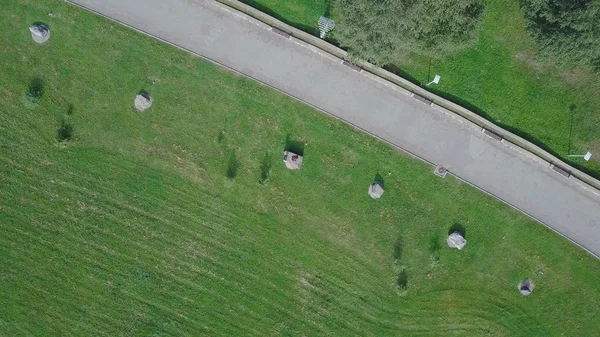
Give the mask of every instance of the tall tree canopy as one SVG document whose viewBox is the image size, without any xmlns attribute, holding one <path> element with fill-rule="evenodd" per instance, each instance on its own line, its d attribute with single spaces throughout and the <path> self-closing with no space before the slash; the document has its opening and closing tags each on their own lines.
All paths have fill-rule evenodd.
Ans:
<svg viewBox="0 0 600 337">
<path fill-rule="evenodd" d="M 382 65 L 388 62 L 393 54 L 398 51 L 410 51 L 430 55 L 455 51 L 471 45 L 476 41 L 484 7 L 481 0 L 336 0 L 335 4 L 338 15 L 338 22 L 336 26 L 336 36 L 344 47 L 357 56 Z"/>
<path fill-rule="evenodd" d="M 521 0 L 521 5 L 524 11 L 532 35 L 537 42 L 542 56 L 551 57 L 559 63 L 573 65 L 592 65 L 596 70 L 600 70 L 600 0 Z"/>
</svg>

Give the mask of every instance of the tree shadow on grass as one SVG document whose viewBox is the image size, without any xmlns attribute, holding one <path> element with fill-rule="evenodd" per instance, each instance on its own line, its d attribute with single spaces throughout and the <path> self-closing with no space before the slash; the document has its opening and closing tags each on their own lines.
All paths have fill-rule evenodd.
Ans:
<svg viewBox="0 0 600 337">
<path fill-rule="evenodd" d="M 403 238 L 402 236 L 398 236 L 398 237 L 394 244 L 393 256 L 396 261 L 396 262 L 400 261 L 403 255 L 404 245 Z"/>
<path fill-rule="evenodd" d="M 49 26 L 46 22 L 40 21 L 34 21 L 32 24 L 32 25 L 37 26 L 43 26 L 49 29 L 50 29 L 50 24 Z"/>
<path fill-rule="evenodd" d="M 220 143 L 224 140 L 225 136 L 225 132 L 226 133 L 224 129 L 220 130 L 217 136 L 217 142 Z"/>
<path fill-rule="evenodd" d="M 69 104 L 65 115 L 61 118 L 59 126 L 57 129 L 57 133 L 56 137 L 57 141 L 62 142 L 66 142 L 72 140 L 74 133 L 74 128 L 70 118 L 74 112 L 74 104 Z"/>
<path fill-rule="evenodd" d="M 381 174 L 379 173 L 377 173 L 374 178 L 373 182 L 376 183 L 378 183 L 383 189 L 384 187 L 384 180 Z"/>
<path fill-rule="evenodd" d="M 467 232 L 466 228 L 462 225 L 458 223 L 454 223 L 449 229 L 448 234 L 449 235 L 455 232 L 458 232 L 462 237 L 466 239 L 467 237 Z"/>
<path fill-rule="evenodd" d="M 287 134 L 285 144 L 285 151 L 288 151 L 297 154 L 301 156 L 304 156 L 304 151 L 305 145 L 303 142 L 295 140 L 292 139 L 290 134 Z"/>
<path fill-rule="evenodd" d="M 36 76 L 31 79 L 25 92 L 23 97 L 25 106 L 30 109 L 34 109 L 39 103 L 44 93 L 44 81 L 40 76 Z"/>
<path fill-rule="evenodd" d="M 143 88 L 138 92 L 138 95 L 141 95 L 148 99 L 150 99 L 150 97 L 151 97 L 149 92 Z"/>
<path fill-rule="evenodd" d="M 260 168 L 261 172 L 261 174 L 260 183 L 263 184 L 267 182 L 270 176 L 271 170 L 273 164 L 272 155 L 268 152 L 266 152 L 265 155 L 262 160 Z"/>
<path fill-rule="evenodd" d="M 233 180 L 237 176 L 240 164 L 235 152 L 235 150 L 232 150 L 229 157 L 228 164 L 226 172 L 226 177 L 229 179 Z"/>
<path fill-rule="evenodd" d="M 240 1 L 272 17 L 276 18 L 276 19 L 294 27 L 301 30 L 316 36 L 319 36 L 319 31 L 317 27 L 317 22 L 314 23 L 314 26 L 310 26 L 300 23 L 289 20 L 282 16 L 277 12 L 255 0 L 242 0 Z"/>
<path fill-rule="evenodd" d="M 409 74 L 407 73 L 397 66 L 392 64 L 389 64 L 382 67 L 384 69 L 407 80 L 412 83 L 419 86 L 423 86 L 423 83 L 422 83 L 418 80 Z"/>
<path fill-rule="evenodd" d="M 404 269 L 398 274 L 396 283 L 397 283 L 398 288 L 403 289 L 403 290 L 407 288 L 408 284 L 408 274 L 406 270 Z"/>
<path fill-rule="evenodd" d="M 432 255 L 436 257 L 439 252 L 441 248 L 440 237 L 438 233 L 435 233 L 431 235 L 429 242 L 429 250 Z"/>
<path fill-rule="evenodd" d="M 430 265 L 431 267 L 435 267 L 439 263 L 440 257 L 439 253 L 441 249 L 441 239 L 439 233 L 435 233 L 430 236 L 429 244 L 430 260 L 431 264 Z"/>
<path fill-rule="evenodd" d="M 28 92 L 41 98 L 43 94 L 44 90 L 44 81 L 40 76 L 36 76 L 31 79 L 27 89 L 27 93 Z"/>
</svg>

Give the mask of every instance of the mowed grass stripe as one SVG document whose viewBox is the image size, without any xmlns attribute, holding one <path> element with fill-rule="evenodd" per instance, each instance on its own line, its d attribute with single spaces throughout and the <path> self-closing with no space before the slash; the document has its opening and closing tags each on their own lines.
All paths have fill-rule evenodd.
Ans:
<svg viewBox="0 0 600 337">
<path fill-rule="evenodd" d="M 491 290 L 481 289 L 472 289 L 458 286 L 451 289 L 443 289 L 431 291 L 423 294 L 419 297 L 423 309 L 435 313 L 441 311 L 448 311 L 453 313 L 456 319 L 463 320 L 473 317 L 478 317 L 491 322 L 497 322 L 507 329 L 511 330 L 511 334 L 525 336 L 541 332 L 547 332 L 543 324 L 533 317 L 525 322 L 517 318 L 522 318 L 529 317 L 528 312 L 521 306 L 522 298 L 509 298 Z M 468 299 L 474 305 L 464 305 L 458 301 L 458 298 Z M 486 306 L 486 311 L 478 308 L 484 305 Z"/>
<path fill-rule="evenodd" d="M 159 220 L 163 222 L 169 222 L 163 219 L 150 217 L 153 219 L 151 220 Z M 171 223 L 167 223 L 167 225 L 169 225 L 172 229 L 173 225 L 172 227 L 173 224 Z M 139 248 L 143 248 L 145 247 L 141 247 Z M 122 258 L 122 257 L 123 256 L 119 257 Z M 219 247 L 222 248 L 224 247 Z M 248 275 L 243 275 L 246 276 Z"/>
<path fill-rule="evenodd" d="M 103 253 L 108 253 L 122 260 L 125 259 L 125 256 L 118 256 L 118 254 L 114 251 L 107 251 L 106 252 L 105 247 L 101 247 L 103 251 Z M 72 238 L 68 238 L 72 241 L 76 241 L 80 238 L 76 237 L 70 237 Z M 89 244 L 89 242 L 83 241 L 82 243 L 85 245 Z M 238 286 L 237 284 L 233 284 L 232 287 L 234 287 Z M 221 249 L 225 247 L 217 247 Z M 244 277 L 246 277 L 250 275 L 248 275 L 244 275 Z M 158 220 L 156 219 L 151 219 L 154 220 Z M 141 247 L 139 248 L 143 248 L 145 247 Z"/>
<path fill-rule="evenodd" d="M 98 250 L 118 258 L 119 260 L 124 261 L 128 260 L 127 256 L 121 255 L 120 256 L 116 253 L 112 252 L 107 252 L 104 247 L 96 247 Z M 70 237 L 66 242 L 70 243 L 80 241 L 86 246 L 90 243 L 80 239 L 76 237 Z M 221 282 L 221 278 L 211 273 L 200 273 L 213 279 L 210 281 L 217 281 Z M 187 286 L 193 286 L 197 290 L 201 290 L 203 293 L 208 291 L 204 288 L 198 289 L 198 285 L 193 283 L 183 281 Z M 187 279 L 186 277 L 180 278 L 170 273 L 170 277 L 177 282 L 182 282 L 182 281 Z M 128 277 L 129 275 L 122 274 L 120 275 L 117 274 L 116 276 Z M 178 269 L 182 266 L 180 264 L 172 269 Z M 192 267 L 192 266 L 185 264 L 184 263 L 183 267 Z M 166 270 L 164 276 L 168 276 Z M 104 269 L 110 270 L 109 266 Z M 20 233 L 23 235 L 27 235 L 27 233 Z M 195 278 L 200 275 L 194 275 L 194 279 Z M 69 252 L 66 250 L 61 253 Z M 104 254 L 105 259 L 107 254 Z M 130 258 L 131 261 L 135 258 Z M 232 290 L 236 287 L 231 287 Z M 54 243 L 53 246 L 57 246 Z M 231 286 L 237 286 L 236 284 Z"/>
</svg>

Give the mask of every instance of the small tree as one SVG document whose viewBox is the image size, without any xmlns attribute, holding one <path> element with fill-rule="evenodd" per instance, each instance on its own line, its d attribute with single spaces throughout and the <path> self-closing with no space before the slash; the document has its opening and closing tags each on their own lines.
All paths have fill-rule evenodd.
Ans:
<svg viewBox="0 0 600 337">
<path fill-rule="evenodd" d="M 64 119 L 62 119 L 59 127 L 57 131 L 57 140 L 60 141 L 68 141 L 72 139 L 73 135 L 73 125 L 69 122 Z"/>
<path fill-rule="evenodd" d="M 521 0 L 521 6 L 524 11 L 528 27 L 533 37 L 536 41 L 540 49 L 540 57 L 551 58 L 560 64 L 592 66 L 596 71 L 600 70 L 600 0 Z"/>
<path fill-rule="evenodd" d="M 30 82 L 28 87 L 26 91 L 24 92 L 23 97 L 23 102 L 26 108 L 31 109 L 35 109 L 38 105 L 42 97 L 43 93 L 43 80 L 38 77 L 34 77 Z"/>
<path fill-rule="evenodd" d="M 398 288 L 403 290 L 407 288 L 408 284 L 408 274 L 406 270 L 404 268 L 398 275 L 396 281 Z"/>
<path fill-rule="evenodd" d="M 339 15 L 336 36 L 341 42 L 342 46 L 347 47 L 350 53 L 380 65 L 384 65 L 390 61 L 392 56 L 399 51 L 406 51 L 429 55 L 452 52 L 462 49 L 475 43 L 478 33 L 484 7 L 480 0 L 339 0 L 336 3 L 336 10 Z"/>
<path fill-rule="evenodd" d="M 234 180 L 237 175 L 239 167 L 239 161 L 236 155 L 235 150 L 232 150 L 229 157 L 226 173 L 226 177 L 229 179 Z"/>
</svg>

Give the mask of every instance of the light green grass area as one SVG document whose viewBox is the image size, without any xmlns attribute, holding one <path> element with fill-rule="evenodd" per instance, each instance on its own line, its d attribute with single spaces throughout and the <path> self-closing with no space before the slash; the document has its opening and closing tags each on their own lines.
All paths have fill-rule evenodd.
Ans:
<svg viewBox="0 0 600 337">
<path fill-rule="evenodd" d="M 430 66 L 430 58 L 417 55 L 398 55 L 392 65 L 385 67 L 418 84 L 424 85 L 432 79 L 435 74 L 441 74 L 440 85 L 434 85 L 428 89 L 470 109 L 508 130 L 521 136 L 577 167 L 582 169 L 600 179 L 600 75 L 584 69 L 570 69 L 558 67 L 535 59 L 536 47 L 525 28 L 525 22 L 518 0 L 486 1 L 486 9 L 482 32 L 476 45 L 458 54 L 433 59 Z M 269 8 L 290 22 L 298 22 L 316 27 L 313 18 L 307 20 L 303 13 L 316 5 L 293 11 L 289 9 L 304 5 L 303 0 L 257 0 L 256 3 L 269 3 Z M 594 154 L 591 161 L 586 163 L 581 159 L 569 160 L 567 154 L 582 154 L 589 150 Z M 335 39 L 335 29 L 329 35 Z M 328 3 L 321 0 L 323 7 Z"/>
<path fill-rule="evenodd" d="M 164 44 L 59 1 L 6 1 L 0 17 L 6 29 L 0 30 L 0 336 L 438 336 L 596 336 L 600 294 L 600 262 L 551 231 L 496 200 L 452 178 L 435 178 L 430 166 L 402 154 L 380 142 L 287 97 Z M 305 144 L 305 164 L 301 171 L 286 171 L 280 156 L 288 136 Z M 48 22 L 53 36 L 45 46 L 33 44 L 27 27 L 38 19 Z M 450 226 L 463 225 L 468 243 L 464 251 L 450 250 L 443 242 Z M 26 109 L 22 97 L 33 77 L 43 80 L 43 94 L 36 109 Z M 133 111 L 133 98 L 142 88 L 154 97 L 154 106 L 143 114 Z M 372 201 L 366 191 L 377 172 L 384 176 L 386 191 L 381 200 Z M 73 140 L 61 144 L 55 140 L 62 121 L 73 125 Z M 519 295 L 516 284 L 526 276 L 537 284 L 530 298 Z M 265 185 L 258 182 L 266 153 L 273 158 L 270 178 Z M 240 164 L 234 180 L 225 177 L 233 150 Z M 399 289 L 395 283 L 402 270 L 407 274 L 407 288 Z"/>
</svg>

